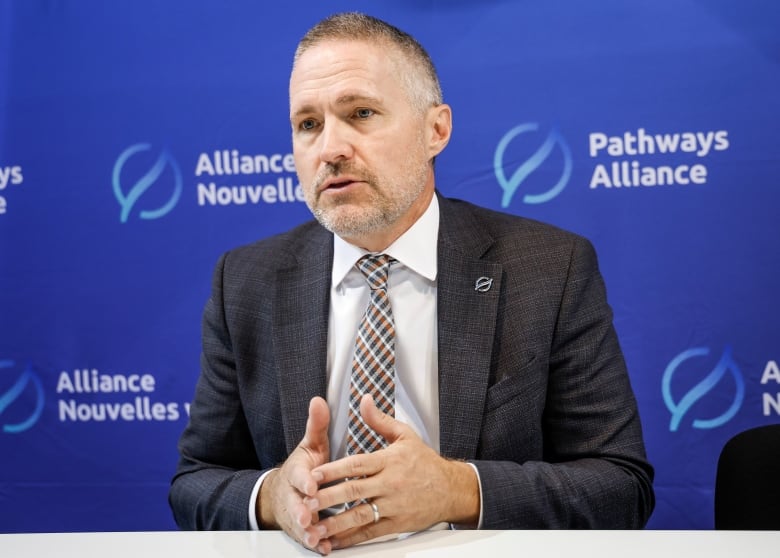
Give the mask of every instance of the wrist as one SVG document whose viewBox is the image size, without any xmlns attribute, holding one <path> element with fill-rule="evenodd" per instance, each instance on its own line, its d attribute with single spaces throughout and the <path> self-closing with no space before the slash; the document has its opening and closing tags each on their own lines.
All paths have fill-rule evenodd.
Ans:
<svg viewBox="0 0 780 558">
<path fill-rule="evenodd" d="M 449 475 L 450 483 L 449 492 L 451 503 L 446 521 L 453 524 L 474 528 L 478 525 L 481 507 L 479 482 L 477 474 L 472 466 L 466 462 L 450 460 Z"/>
<path fill-rule="evenodd" d="M 271 470 L 262 483 L 259 491 L 256 503 L 256 514 L 259 527 L 264 530 L 280 529 L 273 511 L 273 502 L 275 490 L 275 486 L 279 473 L 278 469 Z"/>
</svg>

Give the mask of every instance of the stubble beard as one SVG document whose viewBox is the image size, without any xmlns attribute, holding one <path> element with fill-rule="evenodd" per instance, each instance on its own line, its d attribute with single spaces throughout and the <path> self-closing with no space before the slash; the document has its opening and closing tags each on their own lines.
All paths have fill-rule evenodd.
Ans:
<svg viewBox="0 0 780 558">
<path fill-rule="evenodd" d="M 360 238 L 387 230 L 405 216 L 415 202 L 424 191 L 429 170 L 429 163 L 411 157 L 407 164 L 397 170 L 396 175 L 381 182 L 378 177 L 366 168 L 351 161 L 346 161 L 328 165 L 316 176 L 311 186 L 305 189 L 305 199 L 313 215 L 323 227 L 343 238 Z M 342 174 L 346 174 L 358 178 L 369 186 L 358 193 L 361 197 L 345 194 L 323 204 L 318 185 L 330 177 L 337 177 Z"/>
</svg>

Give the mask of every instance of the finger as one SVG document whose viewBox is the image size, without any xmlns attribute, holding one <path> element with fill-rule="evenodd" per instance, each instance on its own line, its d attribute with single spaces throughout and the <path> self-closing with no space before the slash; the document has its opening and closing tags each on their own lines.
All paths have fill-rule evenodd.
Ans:
<svg viewBox="0 0 780 558">
<path fill-rule="evenodd" d="M 289 508 L 291 516 L 299 528 L 308 529 L 317 519 L 312 517 L 312 513 L 308 506 L 298 499 L 295 499 L 290 502 Z"/>
<path fill-rule="evenodd" d="M 328 447 L 328 429 L 330 418 L 329 407 L 323 398 L 318 396 L 312 398 L 309 404 L 309 412 L 304 436 L 302 441 L 302 445 L 311 449 L 319 449 L 323 447 Z"/>
<path fill-rule="evenodd" d="M 347 480 L 321 489 L 313 500 L 316 500 L 318 511 L 323 510 L 346 503 L 355 502 L 362 500 L 366 500 L 373 499 L 387 495 L 386 490 L 386 486 L 375 475 L 363 478 L 356 478 Z M 304 502 L 308 504 L 308 497 Z"/>
<path fill-rule="evenodd" d="M 372 523 L 353 528 L 333 535 L 328 538 L 332 549 L 341 549 L 349 547 L 384 536 L 397 531 L 392 521 L 381 519 L 376 523 Z"/>
<path fill-rule="evenodd" d="M 381 471 L 385 465 L 385 454 L 384 450 L 379 450 L 369 454 L 357 454 L 339 459 L 319 466 L 312 470 L 312 475 L 321 476 L 321 484 L 348 479 L 371 476 Z"/>
<path fill-rule="evenodd" d="M 324 538 L 327 531 L 325 526 L 318 523 L 316 523 L 303 530 L 300 540 L 303 545 L 311 549 L 316 549 L 325 539 Z"/>
<path fill-rule="evenodd" d="M 288 484 L 289 488 L 294 489 L 299 500 L 304 496 L 311 497 L 315 496 L 319 486 L 320 475 L 313 472 L 309 463 L 303 461 L 299 458 L 297 459 L 293 458 L 288 460 L 285 469 L 285 477 L 284 481 Z"/>
<path fill-rule="evenodd" d="M 329 539 L 348 536 L 353 531 L 357 528 L 364 527 L 375 523 L 374 513 L 370 504 L 365 503 L 356 506 L 346 511 L 329 517 L 322 520 L 317 524 L 326 528 L 326 534 Z"/>
<path fill-rule="evenodd" d="M 315 512 L 310 505 L 292 484 L 287 476 L 290 469 L 286 466 L 269 476 L 263 484 L 262 490 L 267 489 L 260 498 L 268 499 L 273 508 L 273 514 L 277 523 L 286 530 L 288 528 L 300 531 L 315 522 L 317 518 Z"/>
<path fill-rule="evenodd" d="M 320 397 L 314 397 L 310 402 L 305 434 L 298 448 L 304 453 L 294 456 L 289 460 L 289 470 L 288 477 L 290 485 L 304 495 L 312 496 L 316 493 L 321 477 L 317 474 L 312 473 L 312 467 L 319 464 L 313 461 L 325 462 L 329 456 L 329 449 L 328 430 L 330 415 L 327 403 Z"/>
<path fill-rule="evenodd" d="M 293 539 L 298 541 L 304 546 L 310 549 L 315 550 L 322 545 L 325 540 L 326 528 L 318 523 L 319 515 L 315 512 L 310 511 L 307 507 L 303 507 L 300 502 L 292 502 L 290 509 L 290 519 L 292 519 L 292 524 L 288 524 L 284 529 Z M 330 544 L 326 545 L 329 553 Z"/>
<path fill-rule="evenodd" d="M 324 539 L 319 542 L 319 544 L 313 549 L 322 555 L 327 555 L 331 553 L 332 549 L 331 543 L 328 539 Z"/>
<path fill-rule="evenodd" d="M 394 442 L 410 431 L 408 426 L 396 420 L 392 417 L 380 411 L 374 403 L 373 398 L 370 394 L 364 394 L 360 401 L 360 413 L 367 425 L 379 434 L 390 444 Z"/>
</svg>

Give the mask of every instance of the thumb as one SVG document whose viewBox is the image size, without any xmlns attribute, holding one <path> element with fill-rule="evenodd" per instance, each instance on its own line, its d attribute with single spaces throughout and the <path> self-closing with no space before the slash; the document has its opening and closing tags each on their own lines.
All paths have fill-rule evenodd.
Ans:
<svg viewBox="0 0 780 558">
<path fill-rule="evenodd" d="M 315 397 L 310 400 L 305 433 L 295 452 L 288 459 L 285 464 L 288 469 L 287 479 L 289 484 L 305 495 L 312 496 L 317 491 L 320 478 L 313 476 L 311 472 L 313 468 L 326 462 L 329 457 L 329 449 L 328 428 L 330 415 L 327 403 L 320 397 Z"/>
<path fill-rule="evenodd" d="M 312 398 L 309 405 L 308 417 L 304 436 L 302 441 L 302 445 L 310 449 L 322 451 L 323 447 L 327 453 L 329 447 L 328 434 L 328 430 L 330 419 L 329 407 L 323 398 L 318 396 Z"/>
<path fill-rule="evenodd" d="M 370 394 L 364 394 L 360 402 L 360 412 L 363 419 L 367 425 L 383 437 L 389 445 L 402 437 L 408 430 L 407 426 L 381 411 L 375 406 L 373 398 Z"/>
</svg>

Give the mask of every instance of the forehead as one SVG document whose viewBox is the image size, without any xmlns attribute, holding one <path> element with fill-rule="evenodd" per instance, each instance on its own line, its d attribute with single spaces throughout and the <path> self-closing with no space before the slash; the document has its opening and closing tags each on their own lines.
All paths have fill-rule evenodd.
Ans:
<svg viewBox="0 0 780 558">
<path fill-rule="evenodd" d="M 400 55 L 391 45 L 361 41 L 330 40 L 319 43 L 302 53 L 294 65 L 290 80 L 290 107 L 311 102 L 332 95 L 342 95 L 346 90 L 378 96 L 393 95 L 401 91 L 401 83 L 397 65 Z"/>
</svg>

